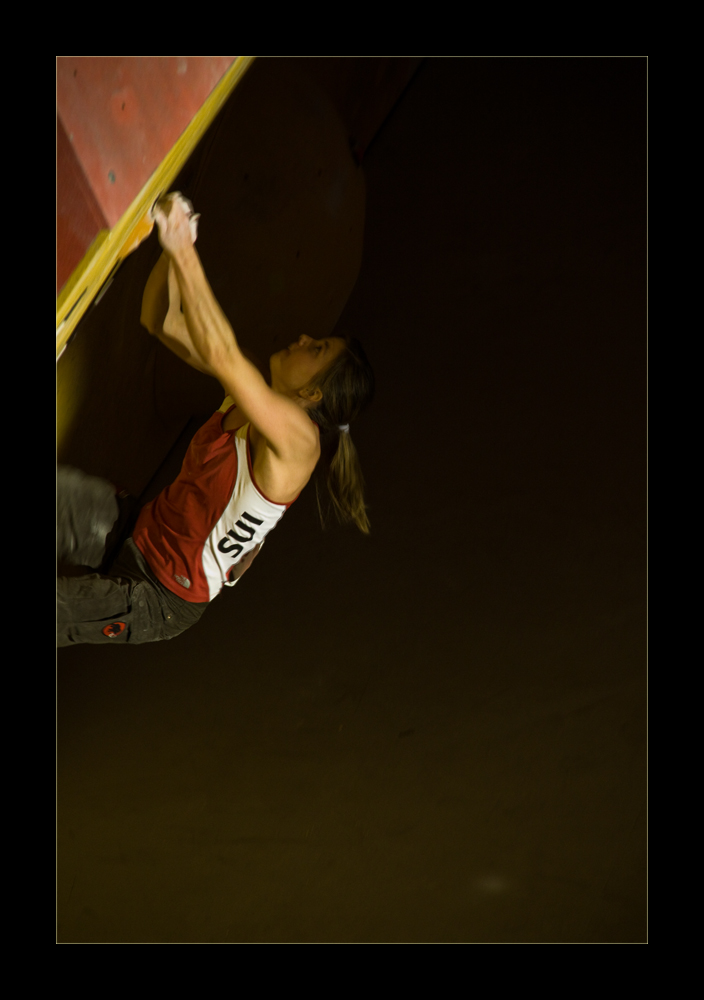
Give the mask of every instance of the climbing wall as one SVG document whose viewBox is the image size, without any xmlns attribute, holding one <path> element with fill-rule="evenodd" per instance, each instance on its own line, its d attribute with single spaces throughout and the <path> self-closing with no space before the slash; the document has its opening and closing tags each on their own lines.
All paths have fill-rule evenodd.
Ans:
<svg viewBox="0 0 704 1000">
<path fill-rule="evenodd" d="M 331 332 L 356 280 L 361 260 L 364 218 L 364 180 L 351 152 L 345 127 L 326 93 L 295 62 L 274 60 L 253 65 L 172 186 L 187 193 L 202 214 L 198 247 L 209 279 L 243 346 L 266 362 L 272 352 L 304 332 L 317 336 Z M 139 496 L 185 426 L 193 417 L 204 416 L 220 404 L 222 393 L 216 382 L 188 368 L 139 325 L 141 295 L 148 276 L 161 251 L 155 232 L 124 262 L 102 299 L 88 310 L 58 366 L 58 460 L 120 483 Z"/>
</svg>

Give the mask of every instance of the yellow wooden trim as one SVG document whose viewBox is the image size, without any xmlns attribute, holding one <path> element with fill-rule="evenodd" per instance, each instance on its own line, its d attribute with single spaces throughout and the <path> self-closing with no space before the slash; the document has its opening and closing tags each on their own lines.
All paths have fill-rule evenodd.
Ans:
<svg viewBox="0 0 704 1000">
<path fill-rule="evenodd" d="M 238 56 L 213 90 L 187 127 L 127 210 L 112 230 L 102 230 L 96 237 L 57 298 L 57 359 L 61 354 L 76 326 L 118 262 L 134 250 L 150 233 L 153 227 L 150 211 L 157 198 L 168 191 L 170 186 L 237 84 L 256 57 Z"/>
</svg>

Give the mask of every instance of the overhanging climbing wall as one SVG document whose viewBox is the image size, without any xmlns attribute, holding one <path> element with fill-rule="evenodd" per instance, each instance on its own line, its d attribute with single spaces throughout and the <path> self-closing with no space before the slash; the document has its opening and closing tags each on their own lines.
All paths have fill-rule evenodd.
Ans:
<svg viewBox="0 0 704 1000">
<path fill-rule="evenodd" d="M 220 406 L 222 391 L 216 382 L 186 366 L 139 325 L 141 293 L 161 250 L 146 214 L 159 193 L 174 188 L 184 191 L 202 215 L 197 246 L 210 282 L 242 345 L 266 364 L 269 356 L 303 332 L 323 337 L 333 330 L 355 283 L 362 260 L 365 201 L 361 156 L 416 68 L 418 60 L 320 60 L 237 57 L 251 61 L 187 158 L 168 155 L 168 169 L 129 203 L 129 210 L 108 230 L 121 205 L 108 199 L 116 194 L 122 173 L 114 156 L 83 156 L 104 181 L 98 196 L 74 156 L 67 159 L 66 171 L 73 171 L 75 206 L 60 225 L 79 247 L 93 230 L 99 232 L 58 294 L 65 318 L 74 306 L 81 317 L 68 316 L 74 335 L 57 365 L 57 460 L 119 483 L 139 497 L 186 426 Z M 109 108 L 117 118 L 128 113 L 130 93 L 120 86 Z M 146 117 L 134 109 L 133 120 L 144 132 Z M 65 147 L 72 132 L 61 117 Z M 145 236 L 142 246 L 125 257 L 127 250 Z M 238 70 L 234 61 L 224 77 Z M 64 346 L 71 334 L 63 327 Z M 178 77 L 178 62 L 169 71 Z"/>
<path fill-rule="evenodd" d="M 149 235 L 152 225 L 149 211 L 155 199 L 170 185 L 252 61 L 252 57 L 221 57 L 58 57 L 57 71 L 57 357 L 62 352 L 81 317 L 124 257 Z"/>
</svg>

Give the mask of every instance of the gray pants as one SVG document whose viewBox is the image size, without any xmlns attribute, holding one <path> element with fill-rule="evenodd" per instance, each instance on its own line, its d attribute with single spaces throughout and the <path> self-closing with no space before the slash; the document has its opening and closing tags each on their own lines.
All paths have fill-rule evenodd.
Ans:
<svg viewBox="0 0 704 1000">
<path fill-rule="evenodd" d="M 116 525 L 120 523 L 121 508 L 113 486 L 105 481 L 61 466 L 57 473 L 57 563 L 65 570 L 57 572 L 57 646 L 67 646 L 79 643 L 141 643 L 173 638 L 197 622 L 208 605 L 187 602 L 163 587 L 155 577 L 131 537 L 124 542 L 106 572 L 90 572 L 93 567 L 103 567 L 111 554 L 107 551 Z"/>
</svg>

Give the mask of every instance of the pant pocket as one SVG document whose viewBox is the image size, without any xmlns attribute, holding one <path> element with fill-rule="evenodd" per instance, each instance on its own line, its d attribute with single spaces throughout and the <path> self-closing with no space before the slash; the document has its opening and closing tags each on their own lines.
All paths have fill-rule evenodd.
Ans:
<svg viewBox="0 0 704 1000">
<path fill-rule="evenodd" d="M 149 581 L 136 582 L 131 591 L 131 606 L 128 642 L 135 643 L 153 642 L 166 638 L 160 602 Z"/>
<path fill-rule="evenodd" d="M 77 623 L 57 628 L 57 647 L 68 647 L 83 644 L 122 644 L 130 642 L 131 634 L 130 615 L 123 615 L 110 620 Z"/>
</svg>

